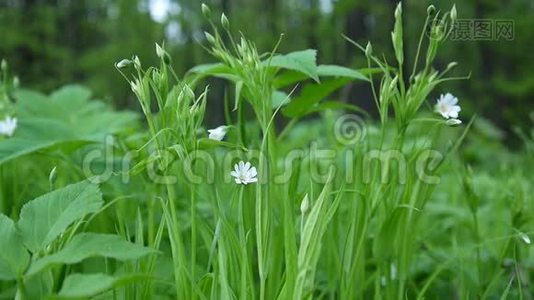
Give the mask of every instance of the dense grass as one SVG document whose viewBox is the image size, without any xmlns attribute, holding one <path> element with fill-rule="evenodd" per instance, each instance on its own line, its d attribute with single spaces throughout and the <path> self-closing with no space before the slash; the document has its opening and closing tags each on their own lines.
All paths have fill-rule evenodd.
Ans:
<svg viewBox="0 0 534 300">
<path fill-rule="evenodd" d="M 24 299 L 55 298 L 300 299 L 479 299 L 530 299 L 533 263 L 529 237 L 532 233 L 532 177 L 534 134 L 522 133 L 526 148 L 514 154 L 501 145 L 499 130 L 480 117 L 455 114 L 454 102 L 442 107 L 433 88 L 451 78 L 445 77 L 455 63 L 440 71 L 431 67 L 438 49 L 446 40 L 456 15 L 455 9 L 439 16 L 430 7 L 413 67 L 405 65 L 401 4 L 396 9 L 392 40 L 396 55 L 394 65 L 375 55 L 370 43 L 365 48 L 351 41 L 369 63 L 360 70 L 317 64 L 314 49 L 282 55 L 275 50 L 260 56 L 252 41 L 242 37 L 236 43 L 226 16 L 206 34 L 208 51 L 220 62 L 197 67 L 179 79 L 170 66 L 173 60 L 161 45 L 155 45 L 160 67 L 145 67 L 137 56 L 116 64 L 138 98 L 145 119 L 141 123 L 133 113 L 112 111 L 79 86 L 67 86 L 48 96 L 14 87 L 5 66 L 2 76 L 2 114 L 19 119 L 13 135 L 0 140 L 0 231 L 4 237 L 0 244 L 0 297 Z M 369 82 L 380 117 L 375 121 L 358 107 L 327 100 L 336 90 L 354 80 Z M 214 131 L 207 131 L 205 110 L 208 91 L 205 78 L 215 76 L 229 81 L 229 92 L 225 102 L 226 124 Z M 208 6 L 201 7 L 207 19 L 212 16 Z"/>
</svg>

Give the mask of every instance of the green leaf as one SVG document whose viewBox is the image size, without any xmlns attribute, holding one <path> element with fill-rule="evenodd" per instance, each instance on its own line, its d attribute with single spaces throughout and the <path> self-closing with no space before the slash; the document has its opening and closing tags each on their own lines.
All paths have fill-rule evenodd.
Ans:
<svg viewBox="0 0 534 300">
<path fill-rule="evenodd" d="M 229 67 L 221 63 L 214 63 L 210 64 L 199 65 L 189 70 L 188 73 L 193 74 L 192 79 L 189 75 L 188 82 L 193 82 L 198 80 L 206 76 L 212 76 L 229 80 L 237 82 L 240 78 L 234 74 L 233 70 Z"/>
<path fill-rule="evenodd" d="M 75 85 L 73 86 L 66 86 L 53 93 L 49 97 L 29 90 L 17 90 L 14 94 L 17 112 L 18 126 L 13 137 L 0 141 L 0 164 L 27 154 L 45 150 L 58 146 L 75 145 L 79 147 L 89 143 L 101 143 L 107 135 L 121 132 L 127 129 L 135 127 L 137 115 L 130 112 L 114 112 L 102 102 L 89 100 L 91 95 L 90 91 L 83 87 Z"/>
<path fill-rule="evenodd" d="M 333 65 L 319 65 L 317 68 L 317 73 L 319 77 L 339 77 L 350 78 L 356 80 L 360 80 L 369 81 L 368 75 L 369 76 L 383 71 L 379 68 L 365 68 L 356 70 L 339 66 Z M 276 76 L 274 80 L 274 88 L 281 88 L 307 79 L 306 75 L 296 71 L 287 71 Z"/>
<path fill-rule="evenodd" d="M 43 257 L 33 263 L 27 273 L 29 275 L 37 273 L 51 265 L 58 264 L 73 264 L 78 263 L 85 259 L 92 257 L 102 257 L 111 258 L 123 261 L 128 260 L 137 259 L 150 254 L 157 253 L 152 249 L 131 243 L 116 235 L 91 233 L 81 233 L 74 236 L 72 240 L 61 250 L 51 255 Z"/>
<path fill-rule="evenodd" d="M 146 275 L 131 274 L 123 276 L 116 277 L 100 273 L 95 273 L 93 274 L 72 274 L 65 278 L 62 287 L 57 296 L 50 297 L 53 299 L 75 299 L 92 297 L 106 291 L 129 283 L 147 278 Z"/>
<path fill-rule="evenodd" d="M 310 84 L 305 86 L 299 96 L 295 98 L 283 109 L 283 113 L 287 116 L 292 117 L 300 117 L 306 114 L 315 107 L 315 105 L 325 98 L 333 92 L 338 89 L 345 85 L 351 79 L 344 78 L 339 79 L 334 79 L 317 84 Z"/>
<path fill-rule="evenodd" d="M 13 280 L 20 276 L 23 273 L 29 262 L 29 255 L 27 251 L 24 247 L 18 230 L 13 221 L 8 217 L 0 213 L 0 280 Z"/>
<path fill-rule="evenodd" d="M 294 52 L 284 55 L 278 55 L 271 58 L 273 59 L 264 61 L 264 64 L 269 64 L 269 66 L 274 67 L 284 68 L 285 69 L 298 71 L 306 75 L 311 78 L 317 82 L 319 82 L 318 70 L 316 62 L 316 57 L 317 51 L 315 50 L 309 49 L 307 50 Z"/>
<path fill-rule="evenodd" d="M 355 79 L 360 80 L 368 81 L 368 79 L 365 75 L 360 72 L 359 71 L 340 66 L 334 65 L 321 65 L 319 66 L 318 67 L 318 74 L 319 76 L 323 76 L 342 77 Z"/>
<path fill-rule="evenodd" d="M 95 274 L 72 274 L 68 276 L 65 280 L 61 289 L 58 295 L 64 298 L 78 298 L 89 297 L 94 296 L 100 293 L 112 288 L 114 284 L 116 279 L 112 276 L 104 274 L 99 273 Z"/>
<path fill-rule="evenodd" d="M 43 249 L 52 242 L 70 226 L 74 222 L 82 218 L 89 213 L 93 213 L 99 210 L 103 204 L 101 193 L 96 185 L 83 181 L 52 192 L 39 197 L 23 206 L 18 224 L 20 229 L 25 246 L 33 253 L 37 252 Z"/>
<path fill-rule="evenodd" d="M 281 106 L 287 105 L 290 101 L 290 99 L 288 95 L 284 92 L 280 91 L 274 91 L 272 95 L 272 106 L 275 110 L 276 109 Z"/>
</svg>

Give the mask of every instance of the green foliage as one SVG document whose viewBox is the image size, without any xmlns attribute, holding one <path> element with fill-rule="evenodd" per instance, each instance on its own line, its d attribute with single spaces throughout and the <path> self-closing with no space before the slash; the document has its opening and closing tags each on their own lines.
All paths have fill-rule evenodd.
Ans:
<svg viewBox="0 0 534 300">
<path fill-rule="evenodd" d="M 76 235 L 60 250 L 52 255 L 48 255 L 36 261 L 32 264 L 27 272 L 28 275 L 32 275 L 41 271 L 50 265 L 59 264 L 73 264 L 78 263 L 90 257 L 102 257 L 111 258 L 119 260 L 127 260 L 138 259 L 154 252 L 150 249 L 124 241 L 120 236 L 106 234 L 86 233 L 81 233 Z"/>
<path fill-rule="evenodd" d="M 43 250 L 48 246 L 75 221 L 81 219 L 87 215 L 98 211 L 103 204 L 102 197 L 98 188 L 94 185 L 87 182 L 82 182 L 42 196 L 24 205 L 20 213 L 20 218 L 18 225 L 22 234 L 25 246 L 33 253 L 37 253 Z"/>
<path fill-rule="evenodd" d="M 0 258 L 0 280 L 17 280 L 17 298 L 44 298 L 52 292 L 54 281 L 50 268 L 55 265 L 75 264 L 91 257 L 102 257 L 120 260 L 135 260 L 156 252 L 145 247 L 125 241 L 121 236 L 108 234 L 86 233 L 74 234 L 86 215 L 98 213 L 103 204 L 101 192 L 97 186 L 85 181 L 49 193 L 27 203 L 22 209 L 19 222 L 15 224 L 10 218 L 0 214 L 0 231 L 4 238 L 0 244 L 1 253 Z M 137 277 L 130 275 L 115 278 L 104 274 L 83 275 L 74 274 L 67 277 L 59 294 L 63 298 L 75 298 L 93 296 L 122 283 L 130 282 Z M 28 249 L 32 254 L 32 259 L 30 264 Z M 83 284 L 90 284 L 89 289 Z"/>
<path fill-rule="evenodd" d="M 72 145 L 76 148 L 83 144 L 102 143 L 106 135 L 121 133 L 136 126 L 136 115 L 128 112 L 114 112 L 102 102 L 96 101 L 91 101 L 91 92 L 84 87 L 74 85 L 64 87 L 54 92 L 48 97 L 36 92 L 27 90 L 18 90 L 13 93 L 17 103 L 17 114 L 20 124 L 17 129 L 17 135 L 0 143 L 0 164 L 4 163 L 22 156 L 41 151 L 53 151 L 53 147 Z"/>
<path fill-rule="evenodd" d="M 3 240 L 0 246 L 0 280 L 13 280 L 21 276 L 29 262 L 29 255 L 22 242 L 19 230 L 15 225 L 13 221 L 6 216 L 0 214 L 0 233 L 2 234 Z"/>
</svg>

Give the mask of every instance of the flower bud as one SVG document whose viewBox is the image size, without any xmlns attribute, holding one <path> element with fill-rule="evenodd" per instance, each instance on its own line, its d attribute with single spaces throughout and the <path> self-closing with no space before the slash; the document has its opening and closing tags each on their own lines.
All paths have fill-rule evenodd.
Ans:
<svg viewBox="0 0 534 300">
<path fill-rule="evenodd" d="M 229 21 L 225 14 L 223 13 L 221 16 L 221 24 L 224 29 L 229 30 Z"/>
<path fill-rule="evenodd" d="M 132 63 L 132 61 L 127 59 L 124 59 L 122 60 L 117 63 L 116 62 L 116 67 L 120 69 L 124 68 L 128 66 Z"/>
<path fill-rule="evenodd" d="M 427 10 L 427 14 L 428 16 L 432 16 L 436 10 L 435 6 L 433 5 L 429 5 L 431 6 L 428 6 Z"/>
<path fill-rule="evenodd" d="M 365 54 L 367 57 L 371 57 L 373 50 L 372 46 L 370 42 L 368 42 L 365 49 Z"/>
<path fill-rule="evenodd" d="M 203 3 L 201 5 L 201 10 L 204 16 L 204 17 L 209 18 L 211 17 L 211 12 L 210 7 Z"/>
<path fill-rule="evenodd" d="M 6 71 L 7 69 L 7 63 L 5 59 L 2 59 L 0 67 L 2 71 Z"/>
<path fill-rule="evenodd" d="M 397 87 L 398 80 L 398 76 L 395 76 L 391 82 L 389 86 L 389 90 L 392 91 Z"/>
<path fill-rule="evenodd" d="M 57 167 L 54 167 L 49 174 L 49 183 L 51 187 L 53 187 L 55 182 L 57 178 Z"/>
<path fill-rule="evenodd" d="M 303 215 L 307 213 L 309 209 L 310 204 L 309 201 L 308 195 L 307 193 L 301 203 L 300 208 L 301 214 L 303 214 Z"/>
<path fill-rule="evenodd" d="M 521 239 L 522 239 L 525 244 L 530 245 L 531 243 L 531 241 L 528 235 L 522 232 L 520 232 L 519 235 Z"/>
<path fill-rule="evenodd" d="M 208 42 L 212 44 L 216 44 L 216 40 L 214 36 L 207 32 L 204 32 L 204 34 Z"/>
<path fill-rule="evenodd" d="M 453 24 L 455 23 L 457 16 L 457 11 L 455 5 L 456 4 L 454 4 L 451 10 L 450 15 L 451 20 Z"/>
<path fill-rule="evenodd" d="M 446 121 L 446 125 L 451 126 L 451 127 L 456 126 L 462 124 L 462 121 L 458 119 L 449 119 Z"/>
<path fill-rule="evenodd" d="M 134 56 L 134 57 L 133 61 L 136 67 L 139 68 L 141 67 L 141 63 L 139 58 L 138 56 Z"/>
<path fill-rule="evenodd" d="M 156 49 L 156 53 L 159 58 L 163 59 L 165 54 L 165 50 L 157 43 L 155 43 Z"/>
<path fill-rule="evenodd" d="M 448 64 L 446 70 L 449 70 L 455 67 L 458 63 L 456 62 L 452 62 Z"/>
<path fill-rule="evenodd" d="M 20 85 L 20 81 L 18 77 L 19 76 L 14 76 L 13 81 L 13 86 L 14 88 L 18 88 Z"/>
<path fill-rule="evenodd" d="M 400 19 L 402 15 L 402 2 L 399 2 L 396 8 L 395 13 L 395 17 L 396 19 Z"/>
</svg>

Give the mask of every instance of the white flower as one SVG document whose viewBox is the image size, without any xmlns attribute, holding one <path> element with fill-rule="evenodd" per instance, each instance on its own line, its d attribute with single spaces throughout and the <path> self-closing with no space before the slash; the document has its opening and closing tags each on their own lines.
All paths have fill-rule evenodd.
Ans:
<svg viewBox="0 0 534 300">
<path fill-rule="evenodd" d="M 1 121 L 0 122 L 0 135 L 4 135 L 10 137 L 12 136 L 17 126 L 17 120 L 16 118 L 12 118 L 8 116 L 5 120 Z"/>
<path fill-rule="evenodd" d="M 458 118 L 458 114 L 461 110 L 460 106 L 458 104 L 457 106 L 458 100 L 458 99 L 448 92 L 447 94 L 443 95 L 441 95 L 439 99 L 437 101 L 436 107 L 436 111 L 441 114 L 444 118 L 448 119 L 451 118 L 456 119 Z"/>
<path fill-rule="evenodd" d="M 208 130 L 209 134 L 209 139 L 220 141 L 224 138 L 227 132 L 228 128 L 228 126 L 225 126 L 223 125 L 216 128 Z"/>
<path fill-rule="evenodd" d="M 250 162 L 246 162 L 240 161 L 239 163 L 234 166 L 234 171 L 230 172 L 231 176 L 235 177 L 235 182 L 238 184 L 244 184 L 253 183 L 258 181 L 257 177 L 257 172 L 256 168 L 251 166 Z"/>
<path fill-rule="evenodd" d="M 458 119 L 448 119 L 446 122 L 447 125 L 450 126 L 456 126 L 462 124 L 462 121 Z"/>
</svg>

